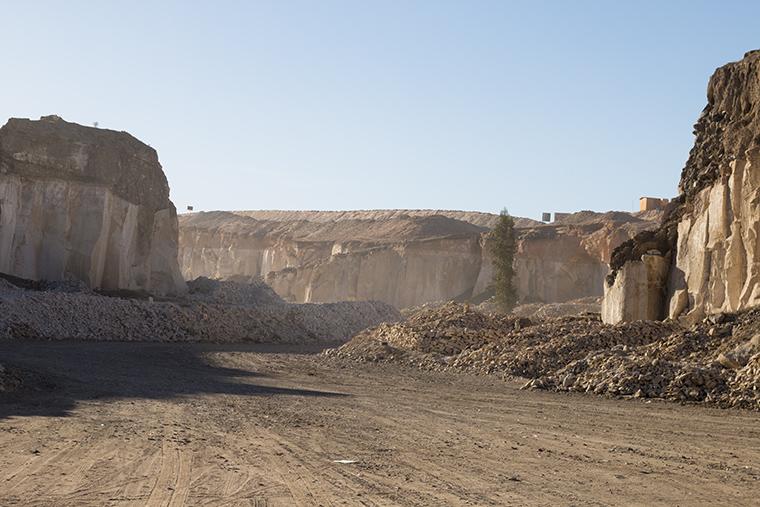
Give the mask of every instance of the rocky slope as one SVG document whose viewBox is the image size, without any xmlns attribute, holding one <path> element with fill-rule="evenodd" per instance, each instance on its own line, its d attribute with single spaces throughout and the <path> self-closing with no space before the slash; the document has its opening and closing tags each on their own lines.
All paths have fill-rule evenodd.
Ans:
<svg viewBox="0 0 760 507">
<path fill-rule="evenodd" d="M 402 322 L 385 324 L 363 331 L 341 347 L 325 351 L 326 356 L 365 362 L 394 362 L 425 369 L 444 371 L 461 371 L 530 379 L 524 387 L 593 393 L 602 395 L 665 399 L 686 402 L 704 402 L 726 407 L 737 407 L 760 410 L 760 322 L 758 310 L 720 317 L 686 329 L 674 322 L 645 321 L 612 325 L 602 324 L 597 313 L 544 319 L 481 313 L 466 305 L 449 303 L 442 306 L 418 310 Z"/>
<path fill-rule="evenodd" d="M 262 277 L 285 299 L 300 302 L 325 302 L 345 300 L 381 300 L 402 309 L 433 301 L 456 299 L 476 299 L 487 291 L 492 275 L 490 259 L 484 246 L 485 235 L 499 216 L 487 213 L 425 210 L 377 210 L 344 212 L 247 211 L 180 214 L 180 262 L 185 278 L 205 276 L 215 278 Z M 601 296 L 611 250 L 640 231 L 656 226 L 659 215 L 650 213 L 639 216 L 626 213 L 599 213 L 583 212 L 569 216 L 559 223 L 543 224 L 527 219 L 516 219 L 520 240 L 516 263 L 518 290 L 523 301 L 557 302 L 592 296 Z"/>
<path fill-rule="evenodd" d="M 86 127 L 66 122 L 54 115 L 35 120 L 12 119 L 0 129 L 0 272 L 31 279 L 60 280 L 77 279 L 94 288 L 140 290 L 160 294 L 183 292 L 186 288 L 177 263 L 177 221 L 175 208 L 169 199 L 169 187 L 154 150 L 126 133 Z"/>
<path fill-rule="evenodd" d="M 297 343 L 344 341 L 366 327 L 398 320 L 402 317 L 392 306 L 378 302 L 346 302 L 326 304 L 288 304 L 262 283 L 250 284 L 199 279 L 189 282 L 189 292 L 181 296 L 154 300 L 103 296 L 83 287 L 76 288 L 66 284 L 45 284 L 33 289 L 23 288 L 0 277 L 0 340 L 42 339 L 47 340 L 196 342 L 200 341 L 223 342 L 242 342 Z M 36 287 L 21 280 L 13 280 L 20 285 Z M 0 390 L 3 381 L 0 369 Z"/>
<path fill-rule="evenodd" d="M 720 67 L 711 78 L 708 87 L 708 103 L 695 126 L 696 139 L 681 177 L 679 188 L 681 196 L 658 232 L 639 236 L 615 252 L 603 306 L 603 317 L 607 323 L 624 320 L 686 317 L 693 322 L 709 314 L 746 309 L 760 304 L 760 148 L 760 51 L 751 51 L 742 60 Z"/>
</svg>

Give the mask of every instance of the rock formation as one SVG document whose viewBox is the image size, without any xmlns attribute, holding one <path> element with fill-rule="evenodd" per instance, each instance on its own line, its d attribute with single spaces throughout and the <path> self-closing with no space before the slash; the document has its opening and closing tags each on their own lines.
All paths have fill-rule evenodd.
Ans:
<svg viewBox="0 0 760 507">
<path fill-rule="evenodd" d="M 246 211 L 196 213 L 180 215 L 180 264 L 187 279 L 203 276 L 214 278 L 262 277 L 286 300 L 298 302 L 326 302 L 369 299 L 383 301 L 404 308 L 434 301 L 455 299 L 471 300 L 486 292 L 492 276 L 490 260 L 484 247 L 485 237 L 498 215 L 473 212 L 421 210 L 379 210 L 344 212 Z M 561 223 L 549 224 L 518 218 L 516 222 L 520 237 L 517 259 L 517 286 L 523 302 L 558 302 L 591 296 L 601 296 L 611 250 L 643 229 L 655 227 L 659 215 L 651 212 L 640 216 L 624 213 L 603 214 L 584 212 L 568 216 Z"/>
<path fill-rule="evenodd" d="M 177 261 L 177 242 L 178 228 L 175 208 L 169 199 L 169 187 L 154 150 L 126 133 L 86 127 L 66 122 L 53 115 L 36 120 L 12 119 L 0 129 L 0 272 L 30 279 L 61 280 L 81 280 L 92 288 L 137 290 L 160 294 L 183 292 L 186 288 Z"/>
<path fill-rule="evenodd" d="M 760 113 L 760 51 L 751 51 L 742 60 L 720 67 L 709 80 L 708 103 L 695 126 L 696 139 L 679 182 L 680 199 L 667 212 L 667 217 L 659 231 L 642 235 L 623 245 L 613 254 L 612 273 L 608 278 L 604 305 L 606 322 L 613 323 L 624 320 L 686 317 L 695 321 L 709 314 L 747 309 L 760 303 Z M 641 255 L 649 252 L 661 256 L 668 269 L 656 272 L 629 267 L 641 262 Z M 631 285 L 639 287 L 648 286 L 650 291 L 632 290 Z M 641 303 L 642 298 L 648 301 L 662 301 L 659 305 Z M 661 279 L 650 282 L 643 279 L 655 276 Z M 620 306 L 637 310 L 620 312 Z M 631 277 L 631 269 L 638 273 Z"/>
</svg>

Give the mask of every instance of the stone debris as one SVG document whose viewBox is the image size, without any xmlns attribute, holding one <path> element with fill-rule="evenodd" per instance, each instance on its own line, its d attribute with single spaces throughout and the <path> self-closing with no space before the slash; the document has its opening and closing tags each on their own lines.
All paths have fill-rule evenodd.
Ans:
<svg viewBox="0 0 760 507">
<path fill-rule="evenodd" d="M 465 305 L 450 303 L 442 306 L 422 309 L 403 322 L 383 325 L 363 331 L 343 346 L 324 352 L 327 356 L 374 362 L 395 362 L 437 371 L 460 371 L 529 379 L 524 387 L 642 398 L 658 398 L 686 402 L 708 402 L 724 407 L 760 408 L 760 309 L 740 314 L 712 316 L 688 330 L 675 322 L 639 321 L 614 325 L 603 324 L 597 313 L 538 320 L 511 315 L 485 314 Z"/>
<path fill-rule="evenodd" d="M 361 360 L 378 361 L 428 361 L 443 357 L 452 357 L 468 350 L 476 350 L 495 340 L 519 319 L 493 314 L 487 315 L 472 309 L 469 305 L 449 303 L 442 306 L 425 307 L 411 316 L 405 322 L 385 324 L 361 332 L 345 345 L 329 353 Z"/>
<path fill-rule="evenodd" d="M 21 373 L 15 369 L 6 367 L 0 363 L 0 393 L 6 393 L 18 390 L 23 385 Z"/>
<path fill-rule="evenodd" d="M 559 303 L 535 303 L 523 304 L 515 308 L 512 312 L 512 314 L 533 319 L 543 319 L 579 315 L 585 313 L 601 313 L 601 297 L 588 297 Z M 486 309 L 484 305 L 478 305 L 478 309 Z M 495 310 L 495 306 L 491 307 Z"/>
<path fill-rule="evenodd" d="M 234 281 L 222 280 L 216 280 L 204 277 L 199 277 L 187 283 L 191 300 L 201 302 L 234 305 L 251 305 L 260 306 L 285 304 L 284 300 L 276 294 L 274 290 L 260 279 L 250 279 L 242 283 Z"/>
<path fill-rule="evenodd" d="M 57 340 L 132 341 L 196 341 L 233 342 L 237 341 L 303 343 L 323 341 L 345 341 L 360 330 L 383 322 L 400 320 L 400 314 L 392 306 L 378 302 L 350 302 L 315 304 L 289 304 L 276 297 L 266 285 L 198 280 L 190 283 L 193 292 L 185 296 L 154 301 L 147 298 L 108 297 L 86 290 L 79 292 L 68 290 L 32 290 L 20 288 L 0 279 L 0 340 L 34 339 Z"/>
</svg>

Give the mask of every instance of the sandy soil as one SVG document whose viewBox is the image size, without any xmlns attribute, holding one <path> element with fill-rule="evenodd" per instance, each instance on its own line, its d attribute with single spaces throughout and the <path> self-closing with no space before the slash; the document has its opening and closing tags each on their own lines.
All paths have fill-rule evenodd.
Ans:
<svg viewBox="0 0 760 507">
<path fill-rule="evenodd" d="M 520 391 L 516 385 L 485 377 L 424 372 L 387 365 L 352 365 L 267 346 L 122 343 L 0 343 L 2 361 L 34 371 L 24 392 L 0 396 L 0 505 L 244 505 L 248 506 L 339 505 L 751 505 L 760 495 L 760 414 L 636 400 L 609 400 L 586 395 Z"/>
</svg>

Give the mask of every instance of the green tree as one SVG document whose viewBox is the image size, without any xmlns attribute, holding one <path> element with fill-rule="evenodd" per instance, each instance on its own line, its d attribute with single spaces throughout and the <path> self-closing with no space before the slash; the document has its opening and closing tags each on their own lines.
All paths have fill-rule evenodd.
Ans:
<svg viewBox="0 0 760 507">
<path fill-rule="evenodd" d="M 514 221 L 505 208 L 500 213 L 499 221 L 493 230 L 489 233 L 486 244 L 491 257 L 494 270 L 492 285 L 494 290 L 496 303 L 502 311 L 507 312 L 512 310 L 517 302 L 517 293 L 514 283 L 514 260 L 516 249 L 516 241 L 514 229 Z"/>
</svg>

